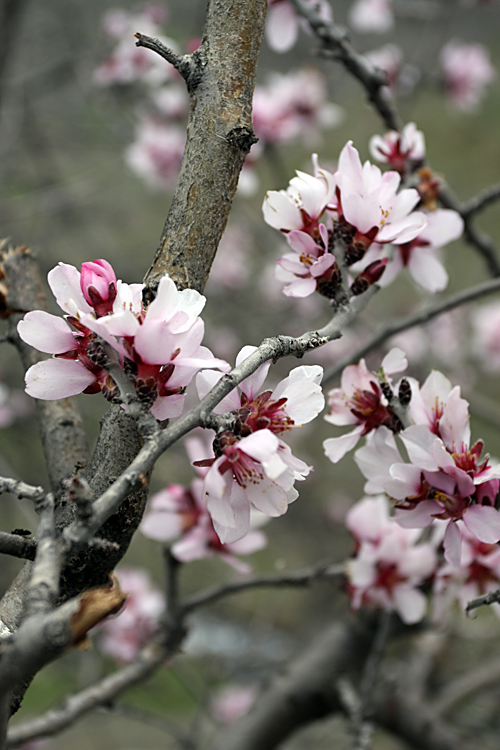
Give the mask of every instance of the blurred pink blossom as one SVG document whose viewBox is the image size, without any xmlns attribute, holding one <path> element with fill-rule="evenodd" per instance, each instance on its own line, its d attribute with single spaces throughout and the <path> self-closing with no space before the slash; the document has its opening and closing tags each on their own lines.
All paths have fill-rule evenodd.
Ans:
<svg viewBox="0 0 500 750">
<path fill-rule="evenodd" d="M 472 341 L 472 350 L 475 355 L 480 366 L 485 371 L 491 373 L 496 373 L 500 372 L 500 302 L 493 302 L 478 307 L 472 312 L 471 321 L 473 330 Z"/>
<path fill-rule="evenodd" d="M 432 544 L 420 541 L 421 531 L 417 529 L 406 529 L 399 527 L 389 515 L 389 502 L 385 495 L 361 499 L 347 514 L 346 525 L 357 541 L 355 556 L 346 563 L 346 574 L 351 605 L 355 610 L 361 607 L 381 608 L 387 611 L 396 611 L 406 624 L 413 624 L 422 620 L 427 610 L 427 597 L 417 588 L 432 575 L 436 567 L 436 553 Z"/>
<path fill-rule="evenodd" d="M 159 618 L 164 608 L 165 604 L 163 595 L 153 587 L 148 575 L 143 569 L 124 567 L 116 571 L 121 588 L 128 596 L 124 606 L 118 615 L 107 618 L 102 624 L 99 645 L 102 652 L 110 656 L 120 663 L 129 663 L 133 661 L 142 647 L 146 645 L 157 628 Z"/>
<path fill-rule="evenodd" d="M 394 17 L 390 0 L 355 0 L 352 4 L 349 10 L 348 19 L 350 24 L 355 31 L 362 33 L 384 33 L 390 30 L 394 25 Z"/>
<path fill-rule="evenodd" d="M 415 123 L 409 122 L 400 132 L 390 131 L 383 136 L 375 135 L 370 139 L 369 147 L 371 155 L 378 161 L 389 165 L 390 168 L 404 174 L 410 168 L 410 172 L 420 165 L 425 157 L 425 143 L 424 134 L 416 128 Z"/>
<path fill-rule="evenodd" d="M 365 53 L 365 56 L 373 66 L 380 69 L 386 73 L 388 86 L 391 88 L 396 88 L 399 82 L 400 75 L 403 67 L 403 54 L 400 48 L 394 44 L 387 44 L 380 48 Z"/>
<path fill-rule="evenodd" d="M 302 27 L 305 31 L 309 32 L 309 24 L 300 19 L 292 5 L 286 0 L 268 0 L 268 4 L 269 8 L 267 18 L 265 33 L 267 42 L 274 51 L 279 53 L 283 53 L 291 49 L 295 44 L 298 38 L 299 27 Z M 325 0 L 306 0 L 306 3 L 316 7 L 324 21 L 329 22 L 333 20 L 333 16 L 330 4 Z"/>
<path fill-rule="evenodd" d="M 103 22 L 103 27 L 106 34 L 117 43 L 111 55 L 96 70 L 94 74 L 94 80 L 99 86 L 124 85 L 140 81 L 156 86 L 169 80 L 177 75 L 175 69 L 154 52 L 142 47 L 136 47 L 134 34 L 138 31 L 146 35 L 158 38 L 168 47 L 175 50 L 176 46 L 174 41 L 163 36 L 161 32 L 161 26 L 165 18 L 165 12 L 163 6 L 151 4 L 138 13 L 132 13 L 119 9 L 110 10 L 105 16 Z"/>
<path fill-rule="evenodd" d="M 463 112 L 476 112 L 485 94 L 485 87 L 496 77 L 496 72 L 490 61 L 487 49 L 479 43 L 473 44 L 464 43 L 458 40 L 450 40 L 442 50 L 440 57 L 445 91 L 449 102 L 453 107 Z"/>
<path fill-rule="evenodd" d="M 221 689 L 213 699 L 211 703 L 213 713 L 216 719 L 224 724 L 228 724 L 232 723 L 243 716 L 249 711 L 255 700 L 257 695 L 257 688 L 253 686 L 246 686 L 234 684 L 230 684 Z"/>
<path fill-rule="evenodd" d="M 185 131 L 177 126 L 162 123 L 158 119 L 150 117 L 142 117 L 137 126 L 135 140 L 127 149 L 125 153 L 125 160 L 130 169 L 138 176 L 142 178 L 151 188 L 163 190 L 173 190 L 176 185 L 185 147 Z"/>
</svg>

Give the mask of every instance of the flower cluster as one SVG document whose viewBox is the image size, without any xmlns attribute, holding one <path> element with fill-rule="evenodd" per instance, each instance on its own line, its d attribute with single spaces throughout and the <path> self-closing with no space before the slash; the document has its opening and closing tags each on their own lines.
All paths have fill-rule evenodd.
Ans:
<svg viewBox="0 0 500 750">
<path fill-rule="evenodd" d="M 266 537 L 260 530 L 251 529 L 244 538 L 232 543 L 223 544 L 217 535 L 203 495 L 203 480 L 199 478 L 192 481 L 189 487 L 174 484 L 167 487 L 151 497 L 139 530 L 147 537 L 164 543 L 178 538 L 170 551 L 181 563 L 216 556 L 241 573 L 248 573 L 252 569 L 235 556 L 240 555 L 248 555 L 261 549 L 266 545 Z M 186 439 L 186 449 L 191 459 L 195 461 L 207 453 L 202 442 L 196 438 Z M 195 467 L 201 478 L 206 475 L 208 469 L 203 467 Z"/>
<path fill-rule="evenodd" d="M 214 457 L 196 462 L 197 466 L 209 468 L 204 478 L 203 496 L 220 540 L 226 544 L 242 539 L 249 531 L 251 506 L 268 516 L 275 517 L 285 513 L 289 503 L 296 499 L 298 493 L 294 486 L 295 480 L 304 480 L 312 468 L 293 455 L 290 448 L 280 437 L 282 433 L 313 420 L 325 405 L 320 385 L 323 372 L 320 366 L 304 366 L 296 368 L 273 389 L 259 393 L 269 369 L 269 363 L 265 363 L 253 374 L 240 383 L 239 388 L 223 399 L 214 411 L 219 414 L 230 413 L 230 426 L 218 432 L 213 443 Z M 197 388 L 201 399 L 220 378 L 215 372 L 203 371 L 197 377 Z M 248 346 L 242 349 L 236 359 L 236 366 L 244 361 L 256 348 Z"/>
<path fill-rule="evenodd" d="M 437 564 L 436 550 L 431 543 L 421 541 L 421 530 L 403 528 L 395 524 L 389 513 L 389 501 L 384 495 L 371 498 L 364 498 L 351 508 L 346 519 L 346 526 L 356 539 L 356 553 L 346 564 L 347 590 L 353 609 L 358 609 L 362 606 L 369 608 L 378 608 L 397 612 L 405 624 L 413 624 L 422 620 L 427 610 L 427 599 L 418 587 L 434 574 Z"/>
<path fill-rule="evenodd" d="M 463 220 L 457 212 L 450 210 L 424 211 L 414 210 L 421 201 L 420 192 L 413 188 L 400 189 L 401 175 L 413 170 L 422 162 L 425 152 L 423 135 L 412 122 L 400 133 L 389 132 L 385 137 L 375 136 L 370 144 L 377 158 L 395 168 L 385 173 L 368 161 L 362 165 L 357 151 L 349 141 L 340 154 L 337 172 L 333 174 L 318 166 L 317 157 L 313 155 L 314 175 L 298 172 L 286 191 L 268 191 L 263 206 L 264 218 L 266 222 L 286 235 L 288 243 L 295 252 L 286 254 L 278 261 L 277 277 L 287 284 L 283 291 L 288 296 L 305 297 L 316 291 L 332 299 L 336 298 L 344 269 L 358 274 L 350 286 L 351 294 L 360 294 L 374 283 L 389 284 L 405 266 L 420 286 L 434 292 L 445 288 L 448 278 L 445 269 L 434 254 L 435 250 L 460 236 L 463 230 Z"/>
<path fill-rule="evenodd" d="M 365 446 L 356 451 L 355 460 L 366 479 L 365 492 L 369 494 L 385 493 L 396 502 L 396 523 L 405 528 L 424 528 L 433 524 L 436 518 L 446 522 L 443 542 L 445 559 L 455 566 L 460 564 L 462 536 L 459 529 L 463 524 L 474 539 L 486 544 L 494 544 L 500 540 L 500 513 L 495 506 L 499 488 L 500 464 L 490 465 L 489 455 L 483 455 L 483 442 L 479 441 L 471 445 L 468 404 L 460 395 L 460 387 L 453 387 L 446 377 L 437 371 L 432 372 L 422 386 L 412 378 L 404 379 L 405 387 L 399 389 L 398 406 L 406 405 L 403 424 L 398 428 L 379 417 L 385 417 L 384 403 L 368 379 L 364 363 L 360 363 L 356 377 L 350 376 L 346 384 L 352 386 L 342 412 L 339 393 L 332 396 L 334 418 L 338 424 L 343 420 L 358 421 L 358 425 L 350 439 L 352 445 L 363 432 L 367 435 Z M 341 450 L 332 450 L 327 440 L 324 448 L 336 458 Z M 396 441 L 396 436 L 404 447 L 407 459 L 403 458 Z"/>
<path fill-rule="evenodd" d="M 161 278 L 155 300 L 146 306 L 142 300 L 143 284 L 128 285 L 117 279 L 111 265 L 104 260 L 83 263 L 81 273 L 73 266 L 61 263 L 48 273 L 48 281 L 59 305 L 66 314 L 66 320 L 42 311 L 30 311 L 18 325 L 19 334 L 24 341 L 39 350 L 54 355 L 54 358 L 33 365 L 26 373 L 26 392 L 33 397 L 47 400 L 63 398 L 81 393 L 101 393 L 110 401 L 121 402 L 120 388 L 108 371 L 113 356 L 123 369 L 140 401 L 160 420 L 178 416 L 182 413 L 185 389 L 199 369 L 218 366 L 227 371 L 229 366 L 224 361 L 215 359 L 210 351 L 201 345 L 205 326 L 199 315 L 205 305 L 205 298 L 194 290 L 179 291 L 168 275 Z"/>
</svg>

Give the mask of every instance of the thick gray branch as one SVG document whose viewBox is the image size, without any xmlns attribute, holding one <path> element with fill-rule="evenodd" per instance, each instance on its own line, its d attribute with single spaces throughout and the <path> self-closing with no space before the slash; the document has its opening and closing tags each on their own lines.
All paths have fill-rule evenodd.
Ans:
<svg viewBox="0 0 500 750">
<path fill-rule="evenodd" d="M 257 60 L 264 28 L 267 0 L 210 0 L 202 43 L 194 59 L 197 73 L 196 86 L 191 85 L 191 109 L 187 131 L 187 142 L 178 183 L 153 264 L 145 278 L 146 284 L 154 291 L 161 277 L 167 272 L 180 287 L 202 291 L 229 215 L 243 161 L 256 139 L 252 128 L 252 106 Z"/>
</svg>

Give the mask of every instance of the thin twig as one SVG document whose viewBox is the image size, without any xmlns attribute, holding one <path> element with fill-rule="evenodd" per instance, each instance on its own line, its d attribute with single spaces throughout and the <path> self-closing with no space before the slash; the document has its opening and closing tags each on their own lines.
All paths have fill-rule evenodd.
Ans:
<svg viewBox="0 0 500 750">
<path fill-rule="evenodd" d="M 231 595 L 256 588 L 274 587 L 278 588 L 295 587 L 299 588 L 306 587 L 317 581 L 328 580 L 342 576 L 345 571 L 345 563 L 333 565 L 329 563 L 321 563 L 309 569 L 281 576 L 264 576 L 230 583 L 212 587 L 196 594 L 187 599 L 183 605 L 183 611 L 186 615 L 203 606 L 211 604 Z"/>
<path fill-rule="evenodd" d="M 158 39 L 137 32 L 135 34 L 137 47 L 143 47 L 154 51 L 173 66 L 185 80 L 189 88 L 193 88 L 193 79 L 200 64 L 199 60 L 195 53 L 183 55 L 179 55 L 170 48 L 165 45 Z"/>
<path fill-rule="evenodd" d="M 24 604 L 23 619 L 48 612 L 55 606 L 59 593 L 59 584 L 62 562 L 61 549 L 56 536 L 54 516 L 54 499 L 51 493 L 43 498 L 38 505 L 37 510 L 40 514 L 40 520 L 37 532 L 37 550 L 29 583 L 27 587 Z"/>
<path fill-rule="evenodd" d="M 482 606 L 489 605 L 496 603 L 500 603 L 500 589 L 494 591 L 484 595 L 476 598 L 468 602 L 465 612 L 468 613 Z"/>
<path fill-rule="evenodd" d="M 468 201 L 462 204 L 461 213 L 463 217 L 470 217 L 489 206 L 491 204 L 500 199 L 500 183 L 489 187 L 479 193 L 479 194 Z"/>
<path fill-rule="evenodd" d="M 291 3 L 302 17 L 307 20 L 315 34 L 321 42 L 326 53 L 330 52 L 334 59 L 341 61 L 344 66 L 362 85 L 366 91 L 369 99 L 381 116 L 388 129 L 393 130 L 401 130 L 403 122 L 396 108 L 388 86 L 385 72 L 375 67 L 363 56 L 358 53 L 350 42 L 345 32 L 322 18 L 319 7 L 314 4 L 307 4 L 302 0 L 291 0 Z"/>
<path fill-rule="evenodd" d="M 426 323 L 444 313 L 487 295 L 500 291 L 500 279 L 496 278 L 469 288 L 406 317 L 398 321 L 390 323 L 385 326 L 367 342 L 343 360 L 325 375 L 323 384 L 329 383 L 338 377 L 347 365 L 356 363 L 370 352 L 379 347 L 393 336 L 401 332 Z"/>
</svg>

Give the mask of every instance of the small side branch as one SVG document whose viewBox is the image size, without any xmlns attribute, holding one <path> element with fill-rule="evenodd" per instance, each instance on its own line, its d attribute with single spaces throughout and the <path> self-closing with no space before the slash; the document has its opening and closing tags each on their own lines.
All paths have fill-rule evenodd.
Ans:
<svg viewBox="0 0 500 750">
<path fill-rule="evenodd" d="M 345 563 L 333 565 L 329 563 L 322 563 L 310 569 L 281 576 L 266 576 L 235 582 L 213 587 L 194 595 L 186 600 L 183 606 L 184 613 L 189 614 L 199 608 L 216 602 L 228 596 L 257 588 L 305 588 L 318 581 L 337 579 L 345 573 Z"/>
<path fill-rule="evenodd" d="M 495 603 L 500 603 L 500 589 L 479 597 L 478 597 L 468 602 L 465 612 L 469 613 L 478 608 L 482 606 L 486 606 Z"/>
<path fill-rule="evenodd" d="M 172 65 L 178 71 L 185 81 L 190 93 L 194 91 L 199 80 L 203 65 L 200 54 L 195 53 L 183 55 L 179 55 L 165 45 L 158 39 L 137 32 L 134 36 L 137 38 L 136 46 L 146 48 L 155 52 Z"/>
</svg>

